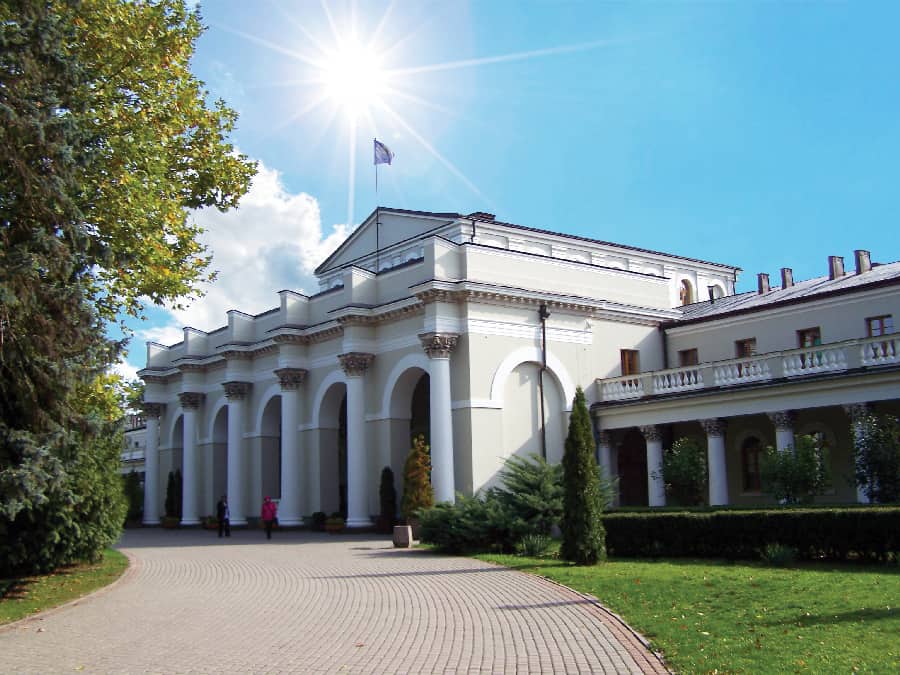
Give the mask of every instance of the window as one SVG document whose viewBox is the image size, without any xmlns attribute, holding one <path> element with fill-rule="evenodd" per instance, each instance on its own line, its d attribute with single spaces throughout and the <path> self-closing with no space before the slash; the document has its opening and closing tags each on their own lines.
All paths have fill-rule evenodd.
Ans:
<svg viewBox="0 0 900 675">
<path fill-rule="evenodd" d="M 761 492 L 760 467 L 761 446 L 760 441 L 756 436 L 752 436 L 743 441 L 741 448 L 742 476 L 742 485 L 744 492 Z"/>
<path fill-rule="evenodd" d="M 749 338 L 747 339 L 739 340 L 735 342 L 735 352 L 737 358 L 748 358 L 754 356 L 756 353 L 756 338 Z"/>
<path fill-rule="evenodd" d="M 678 351 L 679 365 L 682 367 L 698 365 L 699 362 L 698 357 L 698 351 L 695 347 L 691 349 L 683 350 Z"/>
<path fill-rule="evenodd" d="M 640 373 L 639 362 L 639 354 L 638 350 L 620 350 L 621 360 L 621 367 L 622 375 L 632 375 Z"/>
<path fill-rule="evenodd" d="M 885 315 L 881 316 L 871 317 L 866 320 L 867 337 L 874 337 L 889 334 L 893 332 L 893 324 L 892 315 Z"/>
<path fill-rule="evenodd" d="M 681 305 L 686 305 L 694 302 L 693 291 L 690 281 L 685 279 L 681 281 L 679 295 Z"/>
<path fill-rule="evenodd" d="M 819 327 L 797 330 L 798 342 L 798 346 L 802 348 L 817 346 L 821 344 L 821 335 Z"/>
</svg>

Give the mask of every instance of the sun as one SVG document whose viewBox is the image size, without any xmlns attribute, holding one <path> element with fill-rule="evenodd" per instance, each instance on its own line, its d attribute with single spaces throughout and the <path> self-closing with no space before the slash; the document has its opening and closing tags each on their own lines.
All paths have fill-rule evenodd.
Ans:
<svg viewBox="0 0 900 675">
<path fill-rule="evenodd" d="M 380 102 L 388 87 L 387 71 L 383 69 L 381 56 L 370 48 L 354 39 L 343 41 L 337 49 L 325 53 L 321 68 L 321 78 L 325 95 L 342 110 L 354 117 L 363 113 L 373 105 Z"/>
</svg>

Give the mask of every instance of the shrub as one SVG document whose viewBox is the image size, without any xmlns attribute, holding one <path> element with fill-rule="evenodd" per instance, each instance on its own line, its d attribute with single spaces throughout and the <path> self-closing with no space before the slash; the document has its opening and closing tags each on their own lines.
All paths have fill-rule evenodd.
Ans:
<svg viewBox="0 0 900 675">
<path fill-rule="evenodd" d="M 170 471 L 168 474 L 167 481 L 166 494 L 164 508 L 166 518 L 173 518 L 177 517 L 176 495 L 177 496 L 176 480 L 174 472 Z"/>
<path fill-rule="evenodd" d="M 707 495 L 707 456 L 706 449 L 694 439 L 688 438 L 680 438 L 674 442 L 671 448 L 663 456 L 662 473 L 667 496 L 671 499 L 672 503 L 684 506 L 695 506 L 705 503 Z"/>
<path fill-rule="evenodd" d="M 549 536 L 544 534 L 528 534 L 520 539 L 515 548 L 517 554 L 521 556 L 534 557 L 542 557 L 546 555 L 551 548 L 554 540 Z"/>
<path fill-rule="evenodd" d="M 433 545 L 442 552 L 454 554 L 477 552 L 508 551 L 509 531 L 503 506 L 491 490 L 481 495 L 469 497 L 458 494 L 455 503 L 446 502 L 418 512 L 421 524 L 421 541 Z"/>
<path fill-rule="evenodd" d="M 310 518 L 309 525 L 311 530 L 320 532 L 325 530 L 325 524 L 328 516 L 323 512 L 319 511 L 313 513 Z"/>
<path fill-rule="evenodd" d="M 389 531 L 393 524 L 396 512 L 396 491 L 394 485 L 394 476 L 390 467 L 385 466 L 382 470 L 379 489 L 380 507 L 379 529 L 383 531 Z"/>
<path fill-rule="evenodd" d="M 760 463 L 760 474 L 763 492 L 773 495 L 776 499 L 785 504 L 803 504 L 811 502 L 814 496 L 822 494 L 830 483 L 828 468 L 829 463 L 826 449 L 818 445 L 815 437 L 804 435 L 795 437 L 795 447 L 779 451 L 770 446 L 766 448 Z"/>
<path fill-rule="evenodd" d="M 760 553 L 762 561 L 771 566 L 778 567 L 786 567 L 792 565 L 796 560 L 798 552 L 796 548 L 776 543 L 765 544 Z"/>
<path fill-rule="evenodd" d="M 900 502 L 900 428 L 897 418 L 889 416 L 878 417 L 869 415 L 853 430 L 855 435 L 854 452 L 856 482 L 864 491 L 870 501 L 878 503 Z"/>
<path fill-rule="evenodd" d="M 417 511 L 431 507 L 434 503 L 434 494 L 431 479 L 430 449 L 426 442 L 423 434 L 419 434 L 413 440 L 412 448 L 406 460 L 404 468 L 404 492 L 401 503 L 401 514 L 408 521 Z"/>
<path fill-rule="evenodd" d="M 500 474 L 501 487 L 495 488 L 492 492 L 507 512 L 512 537 L 517 540 L 529 534 L 550 535 L 554 527 L 558 527 L 562 517 L 563 505 L 562 465 L 549 463 L 537 454 L 524 458 L 513 455 L 506 460 Z"/>
<path fill-rule="evenodd" d="M 594 457 L 593 438 L 589 416 L 583 391 L 579 386 L 574 399 L 563 461 L 564 481 L 564 509 L 562 523 L 562 536 L 561 557 L 577 564 L 594 564 L 605 559 L 605 533 L 601 517 L 603 506 L 598 477 L 598 468 Z"/>
<path fill-rule="evenodd" d="M 123 477 L 124 492 L 128 504 L 126 517 L 127 521 L 140 521 L 143 511 L 143 499 L 144 493 L 138 474 L 133 470 Z"/>
</svg>

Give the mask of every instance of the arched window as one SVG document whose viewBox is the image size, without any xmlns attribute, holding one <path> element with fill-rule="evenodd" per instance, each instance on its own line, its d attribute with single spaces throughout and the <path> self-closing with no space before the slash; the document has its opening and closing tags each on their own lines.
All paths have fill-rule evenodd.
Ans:
<svg viewBox="0 0 900 675">
<path fill-rule="evenodd" d="M 693 303 L 694 299 L 692 286 L 689 280 L 683 279 L 681 282 L 679 296 L 681 305 L 685 305 Z"/>
<path fill-rule="evenodd" d="M 760 469 L 760 465 L 761 447 L 760 440 L 754 436 L 750 436 L 743 441 L 741 448 L 742 482 L 743 492 L 761 492 Z"/>
</svg>

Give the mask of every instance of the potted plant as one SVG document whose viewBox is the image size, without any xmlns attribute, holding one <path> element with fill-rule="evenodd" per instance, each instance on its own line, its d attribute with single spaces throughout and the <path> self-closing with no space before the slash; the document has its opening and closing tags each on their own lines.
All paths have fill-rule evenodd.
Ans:
<svg viewBox="0 0 900 675">
<path fill-rule="evenodd" d="M 346 526 L 345 520 L 339 513 L 335 512 L 325 520 L 325 531 L 334 534 L 342 532 Z"/>
<path fill-rule="evenodd" d="M 328 516 L 322 510 L 314 513 L 310 516 L 309 522 L 309 526 L 312 531 L 320 532 L 325 531 L 325 524 L 328 518 Z"/>
<path fill-rule="evenodd" d="M 203 517 L 202 521 L 202 525 L 204 529 L 209 530 L 218 530 L 219 523 L 217 517 L 213 515 L 208 515 Z"/>
</svg>

